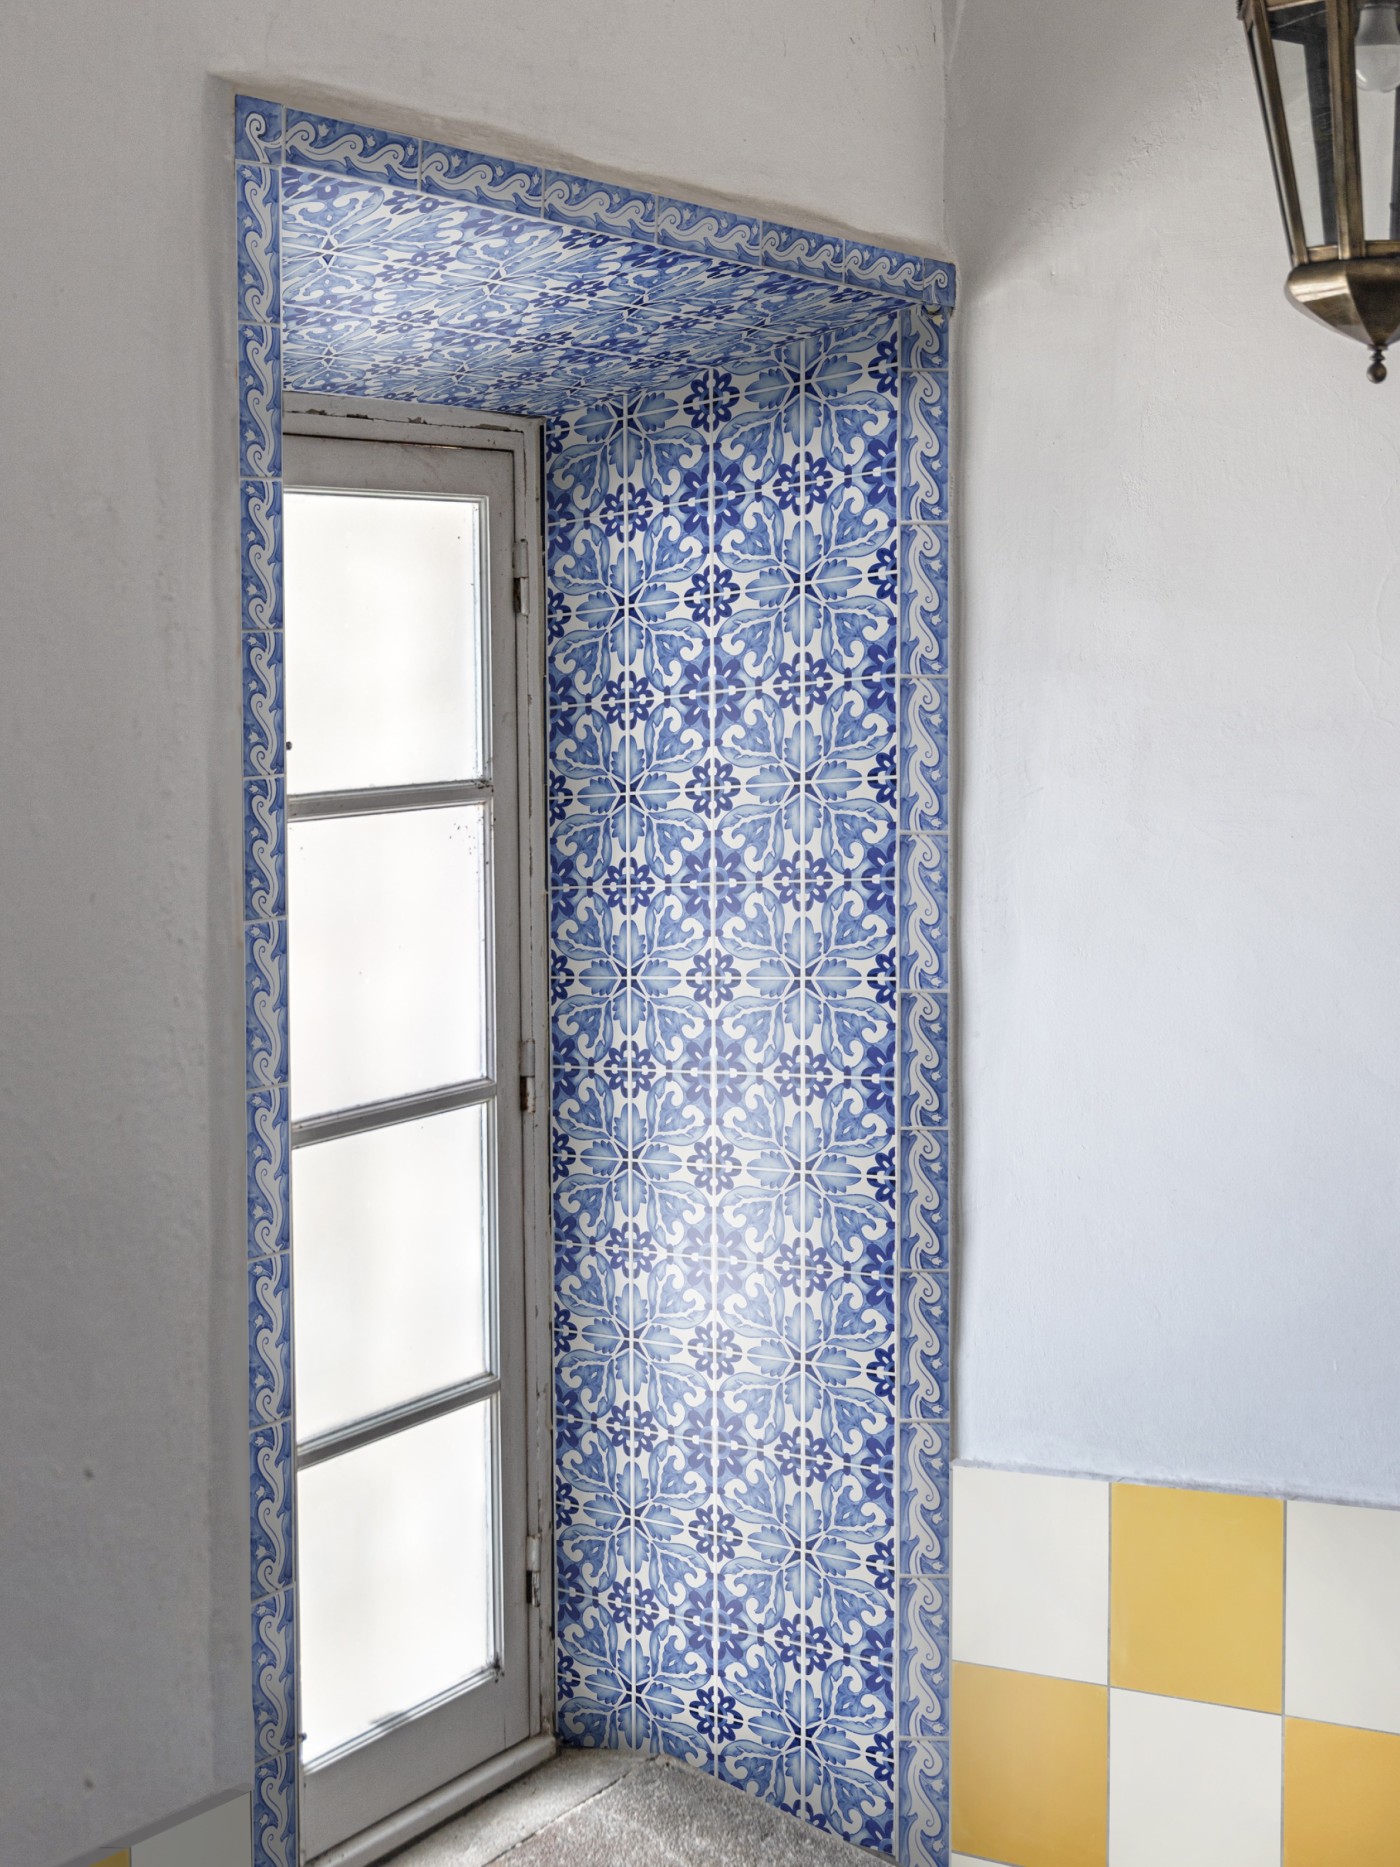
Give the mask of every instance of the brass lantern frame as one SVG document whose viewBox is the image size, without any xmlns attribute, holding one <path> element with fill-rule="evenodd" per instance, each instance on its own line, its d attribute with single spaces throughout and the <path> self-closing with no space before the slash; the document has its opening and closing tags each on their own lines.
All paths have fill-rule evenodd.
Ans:
<svg viewBox="0 0 1400 1867">
<path fill-rule="evenodd" d="M 1270 146 L 1274 176 L 1293 265 L 1285 287 L 1294 303 L 1321 322 L 1370 346 L 1373 357 L 1368 375 L 1375 383 L 1386 379 L 1385 349 L 1400 332 L 1400 97 L 1397 93 L 1397 125 L 1391 208 L 1391 238 L 1367 241 L 1362 188 L 1356 50 L 1359 0 L 1239 0 L 1239 15 L 1245 27 Z M 1308 245 L 1291 136 L 1275 52 L 1275 32 L 1307 16 L 1315 17 L 1319 3 L 1326 12 L 1326 98 L 1332 137 L 1316 146 L 1325 244 Z"/>
</svg>

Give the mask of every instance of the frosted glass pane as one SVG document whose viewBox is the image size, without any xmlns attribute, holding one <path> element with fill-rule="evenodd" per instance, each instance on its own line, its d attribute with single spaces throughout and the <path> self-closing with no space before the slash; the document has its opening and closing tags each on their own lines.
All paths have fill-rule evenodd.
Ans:
<svg viewBox="0 0 1400 1867">
<path fill-rule="evenodd" d="M 301 1679 L 304 1760 L 309 1762 L 463 1682 L 496 1662 L 492 1446 L 494 1402 L 487 1401 L 314 1466 L 298 1477 Z"/>
<path fill-rule="evenodd" d="M 483 507 L 479 501 L 350 493 L 288 492 L 285 497 L 287 780 L 291 792 L 311 792 L 458 779 L 480 775 L 484 767 L 481 544 Z"/>
<path fill-rule="evenodd" d="M 492 1285 L 494 1110 L 481 1106 L 300 1148 L 294 1152 L 292 1181 L 298 1433 L 305 1439 L 488 1371 L 488 1298 Z"/>
<path fill-rule="evenodd" d="M 292 1114 L 298 1118 L 487 1076 L 490 1020 L 486 985 L 485 807 L 472 806 L 290 823 L 288 831 L 290 1017 Z"/>
</svg>

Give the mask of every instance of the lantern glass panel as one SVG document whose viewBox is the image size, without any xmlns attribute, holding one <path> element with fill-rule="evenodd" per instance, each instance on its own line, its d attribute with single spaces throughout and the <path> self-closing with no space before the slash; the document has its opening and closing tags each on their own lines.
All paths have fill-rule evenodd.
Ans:
<svg viewBox="0 0 1400 1867">
<path fill-rule="evenodd" d="M 1400 8 L 1392 0 L 1364 0 L 1358 11 L 1356 50 L 1358 127 L 1365 237 L 1369 241 L 1400 240 L 1400 139 L 1397 135 L 1397 103 L 1400 95 Z"/>
<path fill-rule="evenodd" d="M 1305 241 L 1310 248 L 1336 244 L 1337 233 L 1326 7 L 1323 0 L 1300 0 L 1299 4 L 1269 7 L 1269 18 L 1286 124 L 1295 168 Z"/>
</svg>

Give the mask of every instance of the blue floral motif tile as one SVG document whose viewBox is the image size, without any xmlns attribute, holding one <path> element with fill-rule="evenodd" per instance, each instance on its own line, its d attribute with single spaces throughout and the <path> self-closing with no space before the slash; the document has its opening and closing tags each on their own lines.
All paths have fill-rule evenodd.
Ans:
<svg viewBox="0 0 1400 1867">
<path fill-rule="evenodd" d="M 774 1445 L 793 1438 L 801 1425 L 804 1378 L 804 1314 L 797 1282 L 777 1270 L 745 1263 L 720 1266 L 716 1297 L 716 1418 L 720 1435 L 745 1446 Z"/>
<path fill-rule="evenodd" d="M 946 997 L 938 994 L 901 995 L 900 1006 L 901 1055 L 900 1060 L 900 1102 L 901 1124 L 909 1128 L 943 1128 L 947 1126 L 949 1089 L 947 1013 Z"/>
<path fill-rule="evenodd" d="M 901 1419 L 947 1419 L 950 1400 L 950 1308 L 948 1278 L 901 1272 L 899 1279 L 900 1332 L 899 1337 L 899 1404 Z"/>
<path fill-rule="evenodd" d="M 242 324 L 238 328 L 240 473 L 243 478 L 278 479 L 281 472 L 281 354 L 279 330 L 271 325 Z"/>
<path fill-rule="evenodd" d="M 685 1260 L 658 1258 L 637 1269 L 632 1296 L 632 1351 L 627 1378 L 628 1396 L 637 1417 L 651 1430 L 690 1446 L 707 1445 L 712 1428 L 715 1322 L 709 1289 Z"/>
<path fill-rule="evenodd" d="M 900 829 L 907 832 L 936 832 L 947 828 L 948 742 L 947 696 L 945 683 L 903 679 L 900 684 Z"/>
<path fill-rule="evenodd" d="M 844 241 L 838 237 L 785 226 L 777 223 L 764 222 L 762 234 L 762 263 L 765 267 L 838 284 L 844 277 L 846 250 Z"/>
<path fill-rule="evenodd" d="M 905 524 L 900 529 L 901 616 L 899 668 L 904 675 L 941 676 L 948 673 L 948 568 L 945 529 L 937 526 Z"/>
<path fill-rule="evenodd" d="M 661 197 L 657 204 L 656 237 L 660 245 L 757 265 L 762 253 L 762 225 L 758 220 L 721 210 Z"/>
<path fill-rule="evenodd" d="M 280 630 L 282 623 L 281 536 L 282 512 L 282 490 L 279 481 L 245 480 L 240 487 L 241 517 L 241 609 L 243 630 L 256 632 Z"/>
<path fill-rule="evenodd" d="M 826 1455 L 855 1462 L 855 1469 L 891 1468 L 893 1458 L 895 1333 L 894 1292 L 887 1279 L 857 1278 L 836 1268 L 809 1269 L 803 1418 Z"/>
<path fill-rule="evenodd" d="M 632 1582 L 634 1570 L 633 1503 L 637 1469 L 624 1430 L 614 1432 L 592 1428 L 580 1432 L 574 1442 L 561 1447 L 556 1463 L 556 1558 L 560 1595 L 598 1594 Z"/>
<path fill-rule="evenodd" d="M 639 1434 L 629 1555 L 634 1575 L 638 1620 L 653 1614 L 674 1616 L 696 1622 L 708 1617 L 712 1572 L 710 1524 L 712 1490 L 708 1450 Z"/>
<path fill-rule="evenodd" d="M 926 523 L 945 521 L 948 516 L 948 416 L 946 375 L 934 372 L 909 373 L 902 375 L 901 518 L 907 522 Z"/>
<path fill-rule="evenodd" d="M 298 1867 L 299 1857 L 297 1834 L 297 1769 L 295 1751 L 288 1749 L 275 1754 L 259 1757 L 256 1762 L 252 1798 L 252 1867 Z"/>
<path fill-rule="evenodd" d="M 904 1130 L 900 1137 L 900 1229 L 899 1260 L 901 1269 L 917 1271 L 943 1271 L 948 1268 L 950 1211 L 949 1198 L 949 1143 L 946 1131 L 917 1128 Z"/>
<path fill-rule="evenodd" d="M 639 1625 L 634 1643 L 635 1707 L 631 1747 L 645 1754 L 670 1756 L 698 1768 L 712 1766 L 714 1713 L 711 1658 L 703 1641 L 697 1640 L 695 1623 L 664 1621 Z"/>
<path fill-rule="evenodd" d="M 290 1750 L 297 1740 L 296 1699 L 294 1663 L 295 1635 L 293 1595 L 290 1587 L 256 1601 L 252 1610 L 252 1683 L 254 1751 L 260 1757 L 276 1755 Z"/>
<path fill-rule="evenodd" d="M 610 1602 L 588 1599 L 559 1623 L 557 1638 L 557 1674 L 559 1734 L 566 1742 L 589 1748 L 628 1748 L 631 1740 L 633 1696 L 631 1662 L 625 1625 Z"/>
<path fill-rule="evenodd" d="M 237 258 L 238 317 L 241 323 L 274 324 L 280 321 L 279 247 L 280 243 L 280 170 L 242 161 L 236 165 Z"/>
<path fill-rule="evenodd" d="M 849 1657 L 859 1650 L 862 1663 L 878 1672 L 885 1690 L 894 1644 L 894 1514 L 893 1473 L 880 1446 L 851 1459 L 808 1435 L 804 1450 L 805 1499 L 802 1598 L 821 1639 L 816 1643 L 823 1665 L 839 1652 Z M 809 1639 L 809 1658 L 813 1657 L 813 1641 Z"/>
<path fill-rule="evenodd" d="M 285 791 L 281 778 L 246 780 L 244 794 L 245 917 L 250 922 L 270 919 L 285 913 Z"/>
<path fill-rule="evenodd" d="M 945 991 L 948 985 L 948 856 L 946 839 L 929 836 L 904 836 L 899 839 L 900 909 L 899 984 L 904 992 Z"/>
<path fill-rule="evenodd" d="M 286 111 L 284 161 L 375 182 L 415 186 L 418 179 L 420 149 L 418 139 L 336 120 L 298 109 Z"/>
<path fill-rule="evenodd" d="M 780 1620 L 767 1629 L 721 1634 L 717 1668 L 734 1702 L 734 1736 L 717 1747 L 716 1768 L 719 1778 L 793 1814 L 806 1814 L 808 1773 L 803 1756 L 807 1727 L 814 1708 L 815 1694 L 803 1671 L 801 1643 L 795 1626 Z"/>
<path fill-rule="evenodd" d="M 898 1590 L 899 1648 L 898 1732 L 902 1738 L 943 1738 L 949 1736 L 949 1613 L 946 1583 L 927 1577 L 901 1577 Z"/>
<path fill-rule="evenodd" d="M 949 1567 L 948 1519 L 948 1465 L 950 1450 L 946 1426 L 921 1419 L 901 1422 L 899 1433 L 899 1495 L 898 1558 L 901 1575 L 946 1575 Z"/>
<path fill-rule="evenodd" d="M 260 1260 L 249 1265 L 250 1424 L 254 1429 L 283 1422 L 289 1417 L 291 1401 L 291 1353 L 290 1266 L 287 1254 L 277 1258 Z"/>
<path fill-rule="evenodd" d="M 650 240 L 655 236 L 656 197 L 616 185 L 553 171 L 546 171 L 544 179 L 543 209 L 546 219 L 613 235 Z"/>
<path fill-rule="evenodd" d="M 280 163 L 283 132 L 284 108 L 280 103 L 240 95 L 235 98 L 235 159 L 241 162 L 254 162 L 274 165 Z"/>
<path fill-rule="evenodd" d="M 292 1509 L 292 1450 L 290 1425 L 263 1428 L 253 1434 L 250 1443 L 250 1481 L 252 1577 L 254 1601 L 290 1589 L 293 1579 Z"/>
<path fill-rule="evenodd" d="M 242 634 L 244 721 L 244 775 L 248 778 L 274 778 L 283 772 L 285 760 L 282 636 L 279 632 Z"/>
<path fill-rule="evenodd" d="M 899 1845 L 898 1858 L 902 1867 L 949 1867 L 949 1757 L 947 1741 L 902 1740 L 898 1747 Z"/>
<path fill-rule="evenodd" d="M 561 1246 L 556 1259 L 554 1321 L 556 1420 L 559 1446 L 581 1447 L 590 1424 L 616 1436 L 626 1430 L 633 1349 L 632 1296 L 626 1258 L 601 1240 L 598 1248 Z"/>
<path fill-rule="evenodd" d="M 285 921 L 254 923 L 245 929 L 245 972 L 247 1055 L 247 1087 L 252 1090 L 274 1087 L 287 1078 L 287 954 Z"/>
<path fill-rule="evenodd" d="M 290 1227 L 289 1128 L 286 1092 L 280 1089 L 263 1087 L 250 1094 L 247 1101 L 248 1249 L 249 1259 L 274 1255 L 288 1248 Z"/>
<path fill-rule="evenodd" d="M 539 215 L 543 207 L 543 172 L 537 167 L 428 141 L 422 144 L 420 173 L 423 192 L 523 214 Z"/>
</svg>

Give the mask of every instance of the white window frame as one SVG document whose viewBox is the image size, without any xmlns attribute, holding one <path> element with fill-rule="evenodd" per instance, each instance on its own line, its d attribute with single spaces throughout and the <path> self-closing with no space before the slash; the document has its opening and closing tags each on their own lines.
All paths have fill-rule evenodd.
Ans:
<svg viewBox="0 0 1400 1867">
<path fill-rule="evenodd" d="M 513 574 L 516 630 L 519 833 L 519 998 L 522 1041 L 517 1072 L 503 1048 L 497 1062 L 499 1093 L 509 1094 L 512 1074 L 519 1074 L 522 1169 L 521 1204 L 525 1309 L 526 1416 L 523 1427 L 526 1468 L 527 1570 L 519 1576 L 502 1575 L 502 1588 L 520 1587 L 529 1602 L 527 1657 L 531 1730 L 525 1740 L 319 1856 L 318 1867 L 366 1867 L 547 1759 L 555 1750 L 553 1502 L 552 1243 L 549 1132 L 548 916 L 546 820 L 546 717 L 543 525 L 543 423 L 535 419 L 384 399 L 288 393 L 283 398 L 283 433 L 388 443 L 461 447 L 509 454 L 513 464 L 515 527 Z"/>
</svg>

